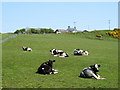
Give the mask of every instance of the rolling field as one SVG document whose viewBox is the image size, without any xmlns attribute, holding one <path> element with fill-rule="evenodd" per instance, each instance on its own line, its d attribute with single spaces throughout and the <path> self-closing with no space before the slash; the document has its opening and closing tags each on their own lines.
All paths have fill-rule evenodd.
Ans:
<svg viewBox="0 0 120 90">
<path fill-rule="evenodd" d="M 0 40 L 3 40 L 11 36 L 14 36 L 16 34 L 12 34 L 7 33 L 3 34 L 0 34 Z"/>
<path fill-rule="evenodd" d="M 42 34 L 38 35 L 20 35 L 15 38 L 10 39 L 9 41 L 3 43 L 2 46 L 2 87 L 5 88 L 118 88 L 118 44 L 117 40 L 113 41 L 107 40 L 99 40 L 83 38 L 77 35 L 61 34 L 58 35 L 54 34 L 47 34 L 43 35 Z M 85 79 L 83 78 L 78 77 L 82 69 L 89 66 L 95 64 L 99 64 L 101 65 L 99 75 L 100 73 L 101 77 L 106 78 L 106 80 Z M 44 75 L 36 74 L 37 69 L 40 65 L 42 63 L 48 60 L 56 60 L 55 64 L 54 62 L 53 64 L 53 68 L 58 70 L 59 73 L 54 75 Z M 49 51 L 49 50 L 54 48 L 59 49 L 61 49 L 66 52 L 70 55 L 70 57 L 64 58 L 57 57 L 53 57 Z M 73 50 L 78 48 L 89 51 L 90 55 L 86 56 L 74 56 L 73 54 Z M 32 48 L 34 50 L 31 52 L 25 52 L 20 48 L 23 46 L 27 46 Z"/>
</svg>

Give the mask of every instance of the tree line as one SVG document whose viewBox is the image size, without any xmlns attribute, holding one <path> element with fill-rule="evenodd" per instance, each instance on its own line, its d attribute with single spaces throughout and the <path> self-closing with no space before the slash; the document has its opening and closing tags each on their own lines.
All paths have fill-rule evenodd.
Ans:
<svg viewBox="0 0 120 90">
<path fill-rule="evenodd" d="M 50 28 L 48 30 L 47 28 L 43 28 L 39 29 L 31 28 L 27 30 L 24 28 L 17 30 L 13 33 L 18 34 L 38 34 L 49 33 L 53 33 L 54 31 L 54 30 Z"/>
</svg>

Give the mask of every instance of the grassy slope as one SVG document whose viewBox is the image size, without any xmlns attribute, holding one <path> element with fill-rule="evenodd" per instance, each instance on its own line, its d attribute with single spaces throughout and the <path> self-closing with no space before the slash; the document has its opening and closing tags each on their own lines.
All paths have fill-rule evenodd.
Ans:
<svg viewBox="0 0 120 90">
<path fill-rule="evenodd" d="M 21 35 L 16 38 L 14 38 L 4 43 L 3 44 L 3 83 L 3 87 L 12 88 L 39 88 L 89 88 L 117 88 L 118 80 L 118 51 L 117 42 L 115 41 L 100 40 L 82 39 L 78 36 L 72 35 L 56 35 L 48 34 L 46 35 Z M 95 64 L 96 63 L 101 65 L 100 72 L 99 74 L 103 77 L 108 78 L 105 80 L 98 80 L 88 79 L 78 78 L 79 74 L 83 68 L 93 64 Z M 40 64 L 50 59 L 52 60 L 54 59 L 57 61 L 53 64 L 54 68 L 59 70 L 59 73 L 55 75 L 40 75 L 35 73 Z M 66 58 L 62 58 L 56 57 L 51 56 L 49 50 L 53 48 L 60 49 L 61 49 L 69 53 L 70 57 Z M 73 55 L 73 51 L 75 48 L 79 48 L 84 50 L 88 50 L 90 54 L 89 56 L 75 56 Z M 32 47 L 33 51 L 31 52 L 23 52 L 21 49 L 22 46 L 27 46 Z"/>
<path fill-rule="evenodd" d="M 96 31 L 86 32 L 78 32 L 77 35 L 84 36 L 85 37 L 86 35 L 86 38 L 96 39 L 96 35 L 98 34 L 99 35 L 104 35 L 101 37 L 105 40 L 116 40 L 116 38 L 112 38 L 114 37 L 108 35 L 107 33 L 106 35 L 106 32 L 110 32 L 114 30 L 94 30 Z"/>
<path fill-rule="evenodd" d="M 0 34 L 0 40 L 4 40 L 4 39 L 9 37 L 10 36 L 14 36 L 16 34 L 12 34 L 7 33 L 3 34 Z"/>
<path fill-rule="evenodd" d="M 2 44 L 0 44 L 0 89 L 2 86 Z"/>
</svg>

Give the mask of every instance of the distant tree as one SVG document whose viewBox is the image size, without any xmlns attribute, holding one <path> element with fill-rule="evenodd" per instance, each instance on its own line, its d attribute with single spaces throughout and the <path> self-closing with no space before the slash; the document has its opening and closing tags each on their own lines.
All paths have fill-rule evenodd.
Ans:
<svg viewBox="0 0 120 90">
<path fill-rule="evenodd" d="M 23 33 L 34 34 L 47 33 L 53 33 L 55 31 L 53 29 L 49 28 L 50 29 L 45 28 L 39 29 L 31 28 L 28 30 L 27 31 L 23 28 L 24 29 L 17 30 L 13 33 L 17 34 L 21 33 L 22 35 Z"/>
<path fill-rule="evenodd" d="M 52 28 L 46 29 L 47 28 L 42 28 L 41 30 L 40 28 L 40 33 L 53 33 L 55 31 L 51 29 Z"/>
<path fill-rule="evenodd" d="M 14 34 L 25 33 L 26 30 L 23 28 L 24 29 L 17 30 L 13 33 L 16 33 Z"/>
<path fill-rule="evenodd" d="M 13 33 L 17 34 L 21 31 L 19 30 L 17 30 Z"/>
<path fill-rule="evenodd" d="M 37 30 L 33 28 L 29 29 L 31 30 L 31 33 L 37 34 Z"/>
<path fill-rule="evenodd" d="M 31 34 L 31 30 L 27 30 L 26 32 L 27 34 Z"/>
<path fill-rule="evenodd" d="M 20 29 L 20 32 L 24 32 L 27 31 L 23 28 L 24 29 Z"/>
</svg>

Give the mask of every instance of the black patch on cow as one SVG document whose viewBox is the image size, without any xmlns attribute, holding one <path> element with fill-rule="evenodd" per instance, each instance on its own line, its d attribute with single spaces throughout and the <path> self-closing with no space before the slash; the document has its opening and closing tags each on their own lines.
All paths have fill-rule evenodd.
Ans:
<svg viewBox="0 0 120 90">
<path fill-rule="evenodd" d="M 27 51 L 28 47 L 22 47 L 23 51 Z"/>
<path fill-rule="evenodd" d="M 54 74 L 54 70 L 52 70 L 53 64 L 54 61 L 55 63 L 55 60 L 49 60 L 49 61 L 42 63 L 38 69 L 36 73 L 42 74 L 46 75 L 44 74 L 50 74 L 50 73 Z"/>
<path fill-rule="evenodd" d="M 69 57 L 68 53 L 67 52 L 65 57 Z"/>
</svg>

